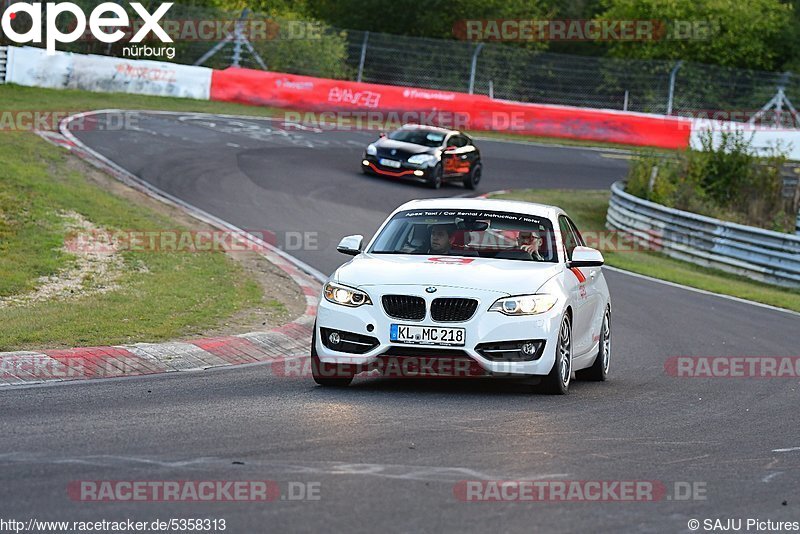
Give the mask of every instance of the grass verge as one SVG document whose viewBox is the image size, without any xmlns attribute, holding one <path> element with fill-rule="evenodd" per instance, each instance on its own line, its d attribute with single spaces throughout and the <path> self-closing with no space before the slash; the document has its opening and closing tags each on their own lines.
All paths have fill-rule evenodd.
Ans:
<svg viewBox="0 0 800 534">
<path fill-rule="evenodd" d="M 78 291 L 74 298 L 38 300 L 24 303 L 0 306 L 0 351 L 155 341 L 200 335 L 223 327 L 231 317 L 251 309 L 283 311 L 281 303 L 265 293 L 255 275 L 221 252 L 120 252 L 122 264 L 112 290 L 104 292 Z M 87 177 L 93 170 L 68 153 L 44 141 L 31 132 L 0 132 L 0 299 L 28 294 L 43 284 L 42 277 L 58 277 L 74 263 L 76 258 L 62 247 L 69 232 L 62 214 L 74 212 L 103 230 L 187 230 L 185 218 L 182 224 L 161 209 L 137 204 L 109 192 Z M 0 97 L 4 110 L 83 110 L 111 107 L 168 109 L 240 114 L 242 106 L 160 98 L 95 94 L 76 91 L 54 91 L 0 85 Z M 270 109 L 248 108 L 265 115 Z"/>
<path fill-rule="evenodd" d="M 705 268 L 681 261 L 653 251 L 603 251 L 606 263 L 611 266 L 660 279 L 696 288 L 750 300 L 800 312 L 800 290 L 780 288 L 752 281 L 752 280 L 713 269 Z M 583 231 L 604 231 L 607 208 L 610 192 L 603 190 L 576 191 L 566 190 L 521 190 L 495 196 L 494 198 L 521 200 L 556 205 L 564 209 Z"/>
</svg>

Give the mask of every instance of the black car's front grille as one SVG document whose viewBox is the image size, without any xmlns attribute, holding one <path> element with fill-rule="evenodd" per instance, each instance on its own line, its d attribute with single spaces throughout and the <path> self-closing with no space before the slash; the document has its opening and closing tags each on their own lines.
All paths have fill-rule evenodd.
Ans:
<svg viewBox="0 0 800 534">
<path fill-rule="evenodd" d="M 382 298 L 383 307 L 386 313 L 391 317 L 399 319 L 416 320 L 421 320 L 425 317 L 426 311 L 425 300 L 420 297 L 401 295 L 384 295 Z"/>
<path fill-rule="evenodd" d="M 378 147 L 377 152 L 377 156 L 381 158 L 385 158 L 390 159 L 401 161 L 405 161 L 415 153 L 404 150 L 382 148 Z M 392 150 L 394 150 L 395 154 L 392 154 Z"/>
<path fill-rule="evenodd" d="M 457 322 L 466 321 L 472 317 L 477 309 L 478 301 L 474 299 L 462 298 L 437 298 L 432 302 L 431 309 L 431 318 L 436 321 L 443 322 Z"/>
</svg>

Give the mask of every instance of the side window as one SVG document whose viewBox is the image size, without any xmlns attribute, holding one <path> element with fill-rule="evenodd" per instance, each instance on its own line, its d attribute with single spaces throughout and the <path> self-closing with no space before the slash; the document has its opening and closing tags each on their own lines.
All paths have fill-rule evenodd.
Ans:
<svg viewBox="0 0 800 534">
<path fill-rule="evenodd" d="M 462 136 L 458 135 L 454 135 L 449 141 L 449 145 L 455 146 L 459 148 L 466 146 L 467 142 L 467 140 Z"/>
<path fill-rule="evenodd" d="M 578 244 L 569 222 L 565 216 L 561 215 L 559 218 L 559 226 L 562 243 L 566 252 L 567 259 L 569 262 L 572 258 L 572 253 L 574 249 Z"/>
<path fill-rule="evenodd" d="M 572 220 L 567 217 L 566 218 L 575 237 L 577 245 L 581 246 L 585 246 L 585 242 L 581 234 Z"/>
</svg>

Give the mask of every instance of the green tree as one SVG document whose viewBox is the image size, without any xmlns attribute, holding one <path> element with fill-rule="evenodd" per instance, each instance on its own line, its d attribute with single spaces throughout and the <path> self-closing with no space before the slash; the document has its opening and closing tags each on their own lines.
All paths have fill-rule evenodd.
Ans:
<svg viewBox="0 0 800 534">
<path fill-rule="evenodd" d="M 544 0 L 432 0 L 422 3 L 417 0 L 313 0 L 306 4 L 309 14 L 338 27 L 413 36 L 441 38 L 454 38 L 453 28 L 456 23 L 468 19 L 524 18 L 531 19 L 547 16 L 548 12 Z"/>
<path fill-rule="evenodd" d="M 614 41 L 609 44 L 609 53 L 615 57 L 650 59 L 678 59 L 727 66 L 768 70 L 780 69 L 785 59 L 782 55 L 785 39 L 793 20 L 793 6 L 776 0 L 604 0 L 605 10 L 597 16 L 597 20 L 652 20 L 663 21 L 666 34 L 657 39 L 642 41 Z"/>
</svg>

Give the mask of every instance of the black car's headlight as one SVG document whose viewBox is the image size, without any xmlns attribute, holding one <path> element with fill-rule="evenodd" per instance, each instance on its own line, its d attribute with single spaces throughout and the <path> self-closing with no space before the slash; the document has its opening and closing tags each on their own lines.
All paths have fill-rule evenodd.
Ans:
<svg viewBox="0 0 800 534">
<path fill-rule="evenodd" d="M 510 316 L 533 315 L 543 313 L 548 311 L 554 307 L 558 300 L 557 296 L 546 294 L 535 294 L 533 295 L 524 295 L 501 298 L 496 301 L 489 309 L 489 311 L 496 311 Z"/>
<path fill-rule="evenodd" d="M 377 154 L 377 149 L 375 145 L 373 144 L 369 144 L 366 149 L 367 156 L 368 155 L 376 156 Z"/>
<path fill-rule="evenodd" d="M 437 159 L 435 155 L 427 154 L 418 154 L 410 157 L 408 160 L 409 163 L 417 165 L 424 165 L 434 163 Z"/>
<path fill-rule="evenodd" d="M 324 286 L 324 295 L 325 299 L 332 303 L 352 307 L 358 307 L 366 304 L 371 306 L 372 303 L 369 297 L 365 292 L 352 288 L 331 282 Z"/>
</svg>

